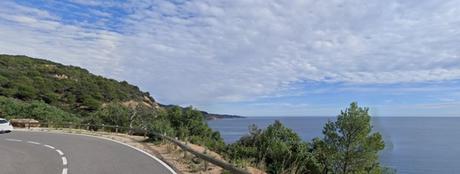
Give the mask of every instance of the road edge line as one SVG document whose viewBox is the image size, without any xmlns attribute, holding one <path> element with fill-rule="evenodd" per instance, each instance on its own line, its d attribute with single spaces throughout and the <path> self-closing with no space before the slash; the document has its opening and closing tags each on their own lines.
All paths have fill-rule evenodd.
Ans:
<svg viewBox="0 0 460 174">
<path fill-rule="evenodd" d="M 83 134 L 76 134 L 72 133 L 60 132 L 41 131 L 41 133 L 46 133 L 61 134 L 76 135 L 90 137 L 102 139 L 111 141 L 112 142 L 120 144 L 131 148 L 146 155 L 151 158 L 158 162 L 171 172 L 173 174 L 179 174 L 167 164 L 163 161 L 151 154 L 143 150 L 128 144 L 115 140 L 109 138 L 91 135 Z M 20 130 L 18 131 L 29 132 L 36 132 L 38 131 Z"/>
</svg>

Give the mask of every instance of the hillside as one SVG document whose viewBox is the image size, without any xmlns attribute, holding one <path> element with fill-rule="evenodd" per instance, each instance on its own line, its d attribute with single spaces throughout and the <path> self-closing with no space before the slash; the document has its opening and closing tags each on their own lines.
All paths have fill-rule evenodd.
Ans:
<svg viewBox="0 0 460 174">
<path fill-rule="evenodd" d="M 0 55 L 0 95 L 18 99 L 25 101 L 40 100 L 69 112 L 83 114 L 97 110 L 104 103 L 115 101 L 127 101 L 132 100 L 137 101 L 141 101 L 145 100 L 154 105 L 155 101 L 150 97 L 149 93 L 140 91 L 138 87 L 131 85 L 124 81 L 120 82 L 91 74 L 87 70 L 77 67 L 71 66 L 67 66 L 49 61 L 22 56 Z"/>
<path fill-rule="evenodd" d="M 88 70 L 78 67 L 64 65 L 46 60 L 32 58 L 24 56 L 0 55 L 0 96 L 18 99 L 22 101 L 42 101 L 50 105 L 71 113 L 84 116 L 97 110 L 107 103 L 116 102 L 130 105 L 129 104 L 141 102 L 147 105 L 151 108 L 156 108 L 160 106 L 148 92 L 143 92 L 136 86 L 130 84 L 125 81 L 121 82 L 92 74 Z M 212 114 L 203 111 L 202 113 L 208 118 L 224 118 L 226 115 Z"/>
<path fill-rule="evenodd" d="M 226 119 L 242 118 L 246 118 L 245 117 L 236 115 L 223 114 L 219 114 L 209 113 L 205 111 L 200 111 L 205 117 L 208 120 Z M 170 108 L 177 107 L 174 105 L 167 105 L 159 104 L 160 107 L 166 108 Z M 184 110 L 188 108 L 180 107 Z"/>
</svg>

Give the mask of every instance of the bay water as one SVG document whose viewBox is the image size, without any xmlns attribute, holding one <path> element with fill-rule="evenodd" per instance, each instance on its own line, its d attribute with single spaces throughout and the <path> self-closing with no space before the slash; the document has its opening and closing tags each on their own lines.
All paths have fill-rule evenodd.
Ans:
<svg viewBox="0 0 460 174">
<path fill-rule="evenodd" d="M 374 131 L 378 131 L 383 135 L 385 143 L 385 148 L 380 155 L 380 160 L 383 165 L 397 170 L 397 173 L 418 174 L 439 174 L 460 173 L 460 117 L 374 117 L 372 120 Z M 322 137 L 322 132 L 324 124 L 329 120 L 334 121 L 336 117 L 250 117 L 238 119 L 229 119 L 213 120 L 208 122 L 209 126 L 215 130 L 220 132 L 226 143 L 232 143 L 236 141 L 241 137 L 248 134 L 248 126 L 254 124 L 263 129 L 276 120 L 280 120 L 285 126 L 294 130 L 303 140 L 308 141 L 316 137 Z"/>
</svg>

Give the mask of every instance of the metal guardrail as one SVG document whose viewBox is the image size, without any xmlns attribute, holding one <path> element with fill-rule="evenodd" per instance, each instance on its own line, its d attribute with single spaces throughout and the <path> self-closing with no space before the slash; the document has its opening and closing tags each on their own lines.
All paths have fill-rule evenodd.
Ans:
<svg viewBox="0 0 460 174">
<path fill-rule="evenodd" d="M 249 172 L 243 169 L 239 168 L 232 164 L 222 160 L 216 159 L 209 155 L 208 154 L 193 150 L 191 147 L 183 143 L 176 138 L 173 138 L 145 128 L 135 128 L 123 127 L 111 125 L 107 125 L 101 124 L 102 125 L 87 124 L 63 123 L 40 123 L 40 127 L 55 128 L 62 128 L 77 129 L 90 130 L 96 131 L 101 130 L 105 132 L 126 133 L 130 135 L 142 135 L 146 137 L 150 134 L 157 136 L 162 139 L 169 141 L 175 144 L 183 150 L 188 152 L 203 160 L 213 164 L 222 168 L 235 174 L 250 174 Z M 30 129 L 30 123 L 25 126 Z"/>
<path fill-rule="evenodd" d="M 178 146 L 182 149 L 191 153 L 201 159 L 209 162 L 224 169 L 236 174 L 251 174 L 245 170 L 239 168 L 227 162 L 220 160 L 214 158 L 208 155 L 194 150 L 185 144 L 177 140 L 170 137 L 159 134 L 155 132 L 149 132 L 151 133 L 162 138 L 172 142 Z"/>
</svg>

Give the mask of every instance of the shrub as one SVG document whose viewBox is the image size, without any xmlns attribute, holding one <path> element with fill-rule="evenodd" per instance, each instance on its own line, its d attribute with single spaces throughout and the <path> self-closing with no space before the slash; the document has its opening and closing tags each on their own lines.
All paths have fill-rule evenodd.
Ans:
<svg viewBox="0 0 460 174">
<path fill-rule="evenodd" d="M 264 167 L 268 173 L 314 173 L 316 170 L 316 166 L 312 155 L 309 151 L 309 145 L 303 142 L 297 134 L 290 129 L 283 126 L 280 121 L 276 121 L 271 125 L 270 125 L 264 130 L 259 129 L 253 125 L 250 128 L 250 135 L 243 137 L 235 143 L 228 146 L 227 149 L 227 153 L 231 159 L 236 160 L 249 159 L 257 166 L 264 165 Z"/>
<path fill-rule="evenodd" d="M 69 113 L 58 108 L 47 104 L 41 101 L 36 101 L 26 102 L 19 100 L 10 98 L 2 97 L 0 95 L 0 117 L 5 117 L 9 119 L 18 118 L 28 118 L 35 119 L 42 122 L 56 123 L 60 124 L 66 122 L 80 122 L 77 116 L 73 114 Z"/>
</svg>

